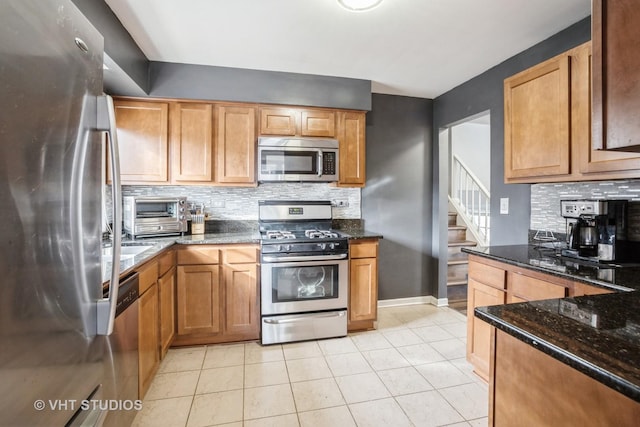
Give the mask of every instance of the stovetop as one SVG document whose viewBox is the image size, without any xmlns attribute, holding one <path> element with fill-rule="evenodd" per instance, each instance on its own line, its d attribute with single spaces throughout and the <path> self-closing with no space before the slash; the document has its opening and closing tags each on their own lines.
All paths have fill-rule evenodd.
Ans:
<svg viewBox="0 0 640 427">
<path fill-rule="evenodd" d="M 261 236 L 263 240 L 314 240 L 337 239 L 345 237 L 338 232 L 331 230 L 308 229 L 306 230 L 270 230 L 263 232 Z"/>
</svg>

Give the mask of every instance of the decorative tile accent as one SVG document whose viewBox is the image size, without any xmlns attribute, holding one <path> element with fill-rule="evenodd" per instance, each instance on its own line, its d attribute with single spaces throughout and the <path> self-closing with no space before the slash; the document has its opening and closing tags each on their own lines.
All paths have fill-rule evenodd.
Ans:
<svg viewBox="0 0 640 427">
<path fill-rule="evenodd" d="M 531 208 L 530 229 L 550 231 L 556 233 L 566 233 L 566 221 L 560 214 L 560 201 L 570 199 L 625 199 L 636 202 L 640 202 L 640 180 L 623 180 L 619 181 L 592 182 L 535 184 L 531 186 Z M 640 221 L 632 214 L 639 209 L 630 209 L 630 221 L 632 226 L 639 228 L 636 224 Z"/>
<path fill-rule="evenodd" d="M 210 218 L 217 220 L 258 220 L 258 200 L 330 200 L 334 202 L 346 202 L 346 207 L 333 207 L 333 219 L 361 219 L 361 188 L 341 188 L 333 187 L 325 183 L 265 183 L 255 187 L 246 188 L 236 187 L 190 186 L 123 186 L 122 191 L 124 196 L 187 196 L 188 200 L 203 204 Z M 111 187 L 106 185 L 105 190 L 107 218 L 112 218 L 111 194 Z"/>
</svg>

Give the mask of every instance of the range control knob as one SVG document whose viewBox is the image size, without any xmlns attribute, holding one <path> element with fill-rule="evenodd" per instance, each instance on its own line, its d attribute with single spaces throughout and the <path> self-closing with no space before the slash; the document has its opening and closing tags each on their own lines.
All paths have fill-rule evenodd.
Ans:
<svg viewBox="0 0 640 427">
<path fill-rule="evenodd" d="M 287 244 L 288 245 L 284 245 L 283 247 L 285 251 L 290 251 L 291 249 L 291 245 Z"/>
<path fill-rule="evenodd" d="M 321 250 L 325 250 L 327 245 L 325 244 L 327 243 L 318 243 L 317 245 Z"/>
<path fill-rule="evenodd" d="M 330 243 L 329 246 L 331 250 L 335 249 L 336 245 L 335 243 Z"/>
</svg>

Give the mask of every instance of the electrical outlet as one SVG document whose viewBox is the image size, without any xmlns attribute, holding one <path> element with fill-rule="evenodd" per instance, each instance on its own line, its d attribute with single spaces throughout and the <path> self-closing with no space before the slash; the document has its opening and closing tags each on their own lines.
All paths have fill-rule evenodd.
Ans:
<svg viewBox="0 0 640 427">
<path fill-rule="evenodd" d="M 500 214 L 506 215 L 509 214 L 509 198 L 500 198 Z"/>
<path fill-rule="evenodd" d="M 210 204 L 211 207 L 214 208 L 224 208 L 225 206 L 225 200 L 223 199 L 211 199 Z"/>
<path fill-rule="evenodd" d="M 335 202 L 335 206 L 338 207 L 344 208 L 349 206 L 349 202 L 346 200 L 340 200 Z"/>
</svg>

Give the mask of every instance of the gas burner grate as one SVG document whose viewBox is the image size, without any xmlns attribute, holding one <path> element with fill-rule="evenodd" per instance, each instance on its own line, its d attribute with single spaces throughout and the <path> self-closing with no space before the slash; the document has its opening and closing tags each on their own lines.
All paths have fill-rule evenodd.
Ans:
<svg viewBox="0 0 640 427">
<path fill-rule="evenodd" d="M 339 237 L 338 233 L 327 230 L 320 230 L 312 229 L 310 230 L 306 230 L 305 232 L 305 236 L 309 238 L 321 238 L 319 239 L 326 238 L 339 238 Z"/>
<path fill-rule="evenodd" d="M 267 231 L 266 234 L 267 239 L 283 240 L 286 239 L 294 239 L 296 238 L 294 234 L 292 232 L 288 231 Z"/>
</svg>

